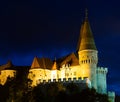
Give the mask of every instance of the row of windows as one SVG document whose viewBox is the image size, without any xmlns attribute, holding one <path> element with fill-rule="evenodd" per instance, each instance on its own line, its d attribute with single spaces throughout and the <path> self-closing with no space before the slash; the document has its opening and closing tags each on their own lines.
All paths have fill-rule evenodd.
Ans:
<svg viewBox="0 0 120 102">
<path fill-rule="evenodd" d="M 81 60 L 81 64 L 90 63 L 95 63 L 96 65 L 96 60 L 90 59 L 92 60 L 88 59 L 90 60 Z"/>
<path fill-rule="evenodd" d="M 71 73 L 65 73 L 65 77 L 66 75 L 67 77 L 73 74 Z M 33 79 L 35 76 L 35 74 L 31 74 L 32 76 Z M 76 72 L 74 72 L 73 75 L 76 76 Z M 44 76 L 47 77 L 47 75 Z M 41 74 L 40 77 L 42 76 Z M 58 75 L 57 74 L 57 76 L 58 76 Z"/>
<path fill-rule="evenodd" d="M 67 77 L 72 75 L 72 73 L 65 73 L 65 77 L 66 75 Z M 73 75 L 76 76 L 76 72 L 74 72 Z"/>
<path fill-rule="evenodd" d="M 82 56 L 82 58 L 94 58 L 94 56 Z"/>
</svg>

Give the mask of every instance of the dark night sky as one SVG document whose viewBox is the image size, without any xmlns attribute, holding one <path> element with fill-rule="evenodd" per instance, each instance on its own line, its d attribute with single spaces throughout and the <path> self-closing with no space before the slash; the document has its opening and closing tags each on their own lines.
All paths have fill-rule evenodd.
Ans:
<svg viewBox="0 0 120 102">
<path fill-rule="evenodd" d="M 85 12 L 85 8 L 88 7 L 89 19 L 92 30 L 99 53 L 99 62 L 98 66 L 108 67 L 109 70 L 108 75 L 108 89 L 114 91 L 120 95 L 120 73 L 119 75 L 120 69 L 119 59 L 120 45 L 120 5 L 120 1 L 118 0 L 80 0 L 75 1 L 75 0 L 38 0 L 39 1 L 33 0 L 23 0 L 18 1 L 18 0 L 13 1 L 1 0 L 0 3 L 0 65 L 5 64 L 8 60 L 12 60 L 14 65 L 31 65 L 34 56 L 43 57 L 48 57 L 52 59 L 57 58 L 76 51 L 77 43 L 79 35 L 80 27 L 81 24 L 84 19 Z"/>
</svg>

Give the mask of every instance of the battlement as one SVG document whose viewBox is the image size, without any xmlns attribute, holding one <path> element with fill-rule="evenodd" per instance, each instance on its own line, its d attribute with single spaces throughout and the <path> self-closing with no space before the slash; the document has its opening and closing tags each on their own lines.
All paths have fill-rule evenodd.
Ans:
<svg viewBox="0 0 120 102">
<path fill-rule="evenodd" d="M 60 79 L 62 78 L 57 79 L 53 79 L 52 81 L 52 79 L 44 80 L 39 79 L 37 80 L 37 84 L 44 83 L 45 84 L 54 82 L 67 83 L 73 83 L 71 82 L 76 83 L 83 83 L 87 84 L 88 87 L 91 87 L 91 81 L 86 77 L 82 78 L 81 77 L 77 78 L 66 78 Z"/>
<path fill-rule="evenodd" d="M 108 91 L 108 97 L 110 102 L 114 102 L 115 100 L 115 92 L 111 91 Z"/>
<path fill-rule="evenodd" d="M 108 91 L 108 96 L 111 97 L 115 97 L 115 92 L 111 91 Z"/>
<path fill-rule="evenodd" d="M 108 68 L 100 67 L 97 68 L 97 73 L 100 73 L 107 74 L 108 70 Z"/>
</svg>

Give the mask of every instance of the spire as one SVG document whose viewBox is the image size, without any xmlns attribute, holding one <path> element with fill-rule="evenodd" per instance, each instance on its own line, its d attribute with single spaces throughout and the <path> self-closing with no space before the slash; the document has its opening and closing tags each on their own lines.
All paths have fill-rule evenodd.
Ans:
<svg viewBox="0 0 120 102">
<path fill-rule="evenodd" d="M 57 68 L 56 57 L 52 67 L 52 70 L 57 70 Z"/>
<path fill-rule="evenodd" d="M 85 19 L 88 19 L 88 11 L 86 7 L 85 15 Z"/>
<path fill-rule="evenodd" d="M 11 60 L 8 60 L 7 64 L 6 65 L 10 67 L 14 66 L 13 65 Z"/>
<path fill-rule="evenodd" d="M 93 50 L 97 50 L 94 40 L 94 39 L 91 29 L 88 19 L 88 11 L 86 8 L 85 16 L 85 20 L 82 25 L 80 31 L 80 35 L 77 49 L 79 51 L 89 49 Z"/>
</svg>

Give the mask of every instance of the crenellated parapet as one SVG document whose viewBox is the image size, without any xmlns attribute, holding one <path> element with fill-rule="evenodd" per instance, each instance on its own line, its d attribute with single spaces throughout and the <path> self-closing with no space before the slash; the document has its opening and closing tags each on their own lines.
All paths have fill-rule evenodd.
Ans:
<svg viewBox="0 0 120 102">
<path fill-rule="evenodd" d="M 108 91 L 108 97 L 110 102 L 115 102 L 115 92 L 112 91 Z"/>
<path fill-rule="evenodd" d="M 103 67 L 99 67 L 96 69 L 97 75 L 99 73 L 103 74 L 107 74 L 108 70 L 108 69 Z"/>
<path fill-rule="evenodd" d="M 99 67 L 96 69 L 97 79 L 97 92 L 104 94 L 108 93 L 107 92 L 107 88 L 106 75 L 108 71 L 108 69 L 107 68 Z"/>
<path fill-rule="evenodd" d="M 56 82 L 63 83 L 73 83 L 71 82 L 76 83 L 82 83 L 87 84 L 88 87 L 91 87 L 91 81 L 86 77 L 82 78 L 81 77 L 77 78 L 62 78 L 56 79 L 50 80 L 52 79 L 44 80 L 39 79 L 35 82 L 38 84 L 43 84 L 44 82 L 44 84 Z"/>
</svg>

